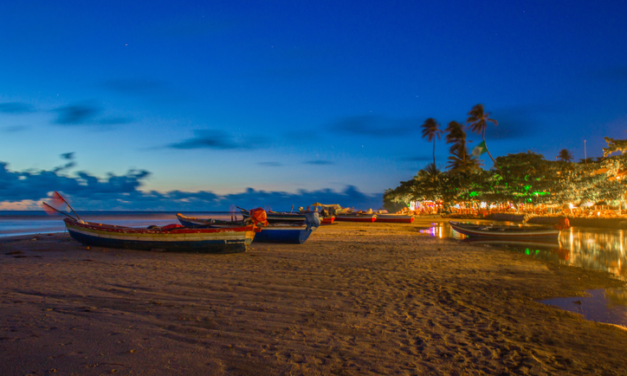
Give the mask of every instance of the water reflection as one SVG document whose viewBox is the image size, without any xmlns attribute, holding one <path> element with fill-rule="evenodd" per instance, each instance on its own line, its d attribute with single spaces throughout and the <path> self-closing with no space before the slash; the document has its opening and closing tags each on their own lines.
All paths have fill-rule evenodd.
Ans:
<svg viewBox="0 0 627 376">
<path fill-rule="evenodd" d="M 543 300 L 539 301 L 545 304 L 552 305 L 571 312 L 582 314 L 586 319 L 601 322 L 614 324 L 622 326 L 627 330 L 627 290 L 621 289 L 597 289 L 585 291 L 590 295 L 590 297 L 562 298 Z"/>
<path fill-rule="evenodd" d="M 575 227 L 562 231 L 557 241 L 536 240 L 526 241 L 468 239 L 465 235 L 458 233 L 451 228 L 448 223 L 434 223 L 432 228 L 420 231 L 439 238 L 452 238 L 473 244 L 499 246 L 534 257 L 546 260 L 555 261 L 563 264 L 580 267 L 584 269 L 605 271 L 627 280 L 627 257 L 625 253 L 626 243 L 624 230 L 614 229 L 581 228 Z M 485 223 L 485 221 L 467 221 L 467 223 Z"/>
</svg>

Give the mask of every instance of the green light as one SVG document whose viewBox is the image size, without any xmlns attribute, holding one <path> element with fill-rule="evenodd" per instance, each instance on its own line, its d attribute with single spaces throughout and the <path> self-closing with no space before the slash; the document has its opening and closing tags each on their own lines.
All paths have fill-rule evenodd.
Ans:
<svg viewBox="0 0 627 376">
<path fill-rule="evenodd" d="M 526 248 L 525 253 L 525 254 L 529 255 L 530 253 L 530 252 L 529 248 Z"/>
<path fill-rule="evenodd" d="M 471 192 L 470 192 L 469 196 L 471 197 L 475 197 L 479 196 L 479 193 L 475 191 Z"/>
</svg>

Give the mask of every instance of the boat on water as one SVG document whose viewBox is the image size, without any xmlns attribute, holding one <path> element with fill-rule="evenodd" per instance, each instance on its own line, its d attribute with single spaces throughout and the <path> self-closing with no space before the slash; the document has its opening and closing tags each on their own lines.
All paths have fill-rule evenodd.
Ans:
<svg viewBox="0 0 627 376">
<path fill-rule="evenodd" d="M 377 219 L 377 215 L 375 214 L 336 214 L 336 216 L 335 220 L 338 221 L 361 222 L 373 222 Z"/>
<path fill-rule="evenodd" d="M 454 221 L 449 221 L 450 226 L 457 232 L 471 237 L 488 238 L 515 239 L 546 238 L 557 238 L 560 232 L 560 230 L 554 228 L 542 226 L 499 226 L 480 224 L 465 224 Z"/>
<path fill-rule="evenodd" d="M 64 222 L 71 237 L 84 245 L 142 250 L 154 250 L 174 252 L 215 253 L 230 253 L 245 252 L 254 239 L 256 232 L 261 230 L 257 227 L 252 225 L 220 229 L 221 228 L 188 228 L 177 225 L 170 225 L 162 227 L 152 226 L 148 228 L 136 228 L 87 222 L 72 218 L 65 218 Z"/>
<path fill-rule="evenodd" d="M 260 231 L 255 235 L 254 242 L 259 243 L 279 243 L 302 244 L 308 239 L 312 232 L 320 226 L 320 220 L 317 213 L 307 213 L 304 222 L 268 223 L 267 225 L 257 224 Z M 242 221 L 224 221 L 220 220 L 191 217 L 178 213 L 177 217 L 183 226 L 194 228 L 209 228 L 226 229 L 239 227 L 248 224 L 250 220 L 246 219 Z"/>
<path fill-rule="evenodd" d="M 376 222 L 397 223 L 413 223 L 414 219 L 415 218 L 411 215 L 397 214 L 377 214 L 376 217 Z"/>
</svg>

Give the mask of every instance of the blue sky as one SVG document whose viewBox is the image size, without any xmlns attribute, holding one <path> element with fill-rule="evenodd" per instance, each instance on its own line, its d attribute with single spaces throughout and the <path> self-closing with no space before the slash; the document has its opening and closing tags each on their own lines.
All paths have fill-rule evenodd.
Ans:
<svg viewBox="0 0 627 376">
<path fill-rule="evenodd" d="M 75 178 L 80 171 L 107 182 L 109 173 L 124 177 L 130 169 L 149 171 L 136 188 L 142 192 L 210 192 L 223 196 L 243 193 L 248 188 L 270 192 L 346 192 L 349 186 L 366 195 L 378 195 L 408 179 L 431 160 L 432 145 L 420 138 L 420 124 L 430 116 L 445 126 L 450 120 L 465 121 L 467 111 L 479 102 L 501 123 L 486 134 L 488 148 L 494 156 L 531 150 L 553 160 L 561 148 L 568 148 L 578 160 L 584 156 L 583 139 L 587 140 L 587 156 L 601 156 L 604 136 L 627 139 L 627 25 L 624 21 L 627 5 L 624 1 L 485 1 L 481 2 L 447 1 L 332 2 L 316 1 L 141 2 L 137 1 L 77 2 L 14 1 L 0 4 L 0 160 L 8 173 L 50 171 L 67 162 L 59 155 L 72 152 L 72 167 L 54 172 L 60 178 Z M 8 178 L 0 192 L 0 202 L 18 202 Z M 442 141 L 436 145 L 437 164 L 445 167 L 448 147 Z M 37 200 L 44 197 L 19 196 L 19 200 Z"/>
</svg>

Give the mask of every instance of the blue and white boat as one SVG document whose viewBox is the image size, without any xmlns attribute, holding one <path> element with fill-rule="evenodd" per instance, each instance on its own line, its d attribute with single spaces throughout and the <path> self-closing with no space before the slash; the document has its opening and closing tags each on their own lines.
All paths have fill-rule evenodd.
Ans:
<svg viewBox="0 0 627 376">
<path fill-rule="evenodd" d="M 308 213 L 303 216 L 305 222 L 295 223 L 270 223 L 266 225 L 256 224 L 262 230 L 256 234 L 253 241 L 259 243 L 279 243 L 302 244 L 308 239 L 312 232 L 316 230 L 320 225 L 320 219 L 317 213 Z M 240 221 L 224 221 L 213 219 L 198 218 L 185 216 L 178 212 L 177 217 L 181 224 L 190 228 L 209 228 L 224 229 L 244 226 L 248 224 L 248 220 Z"/>
</svg>

